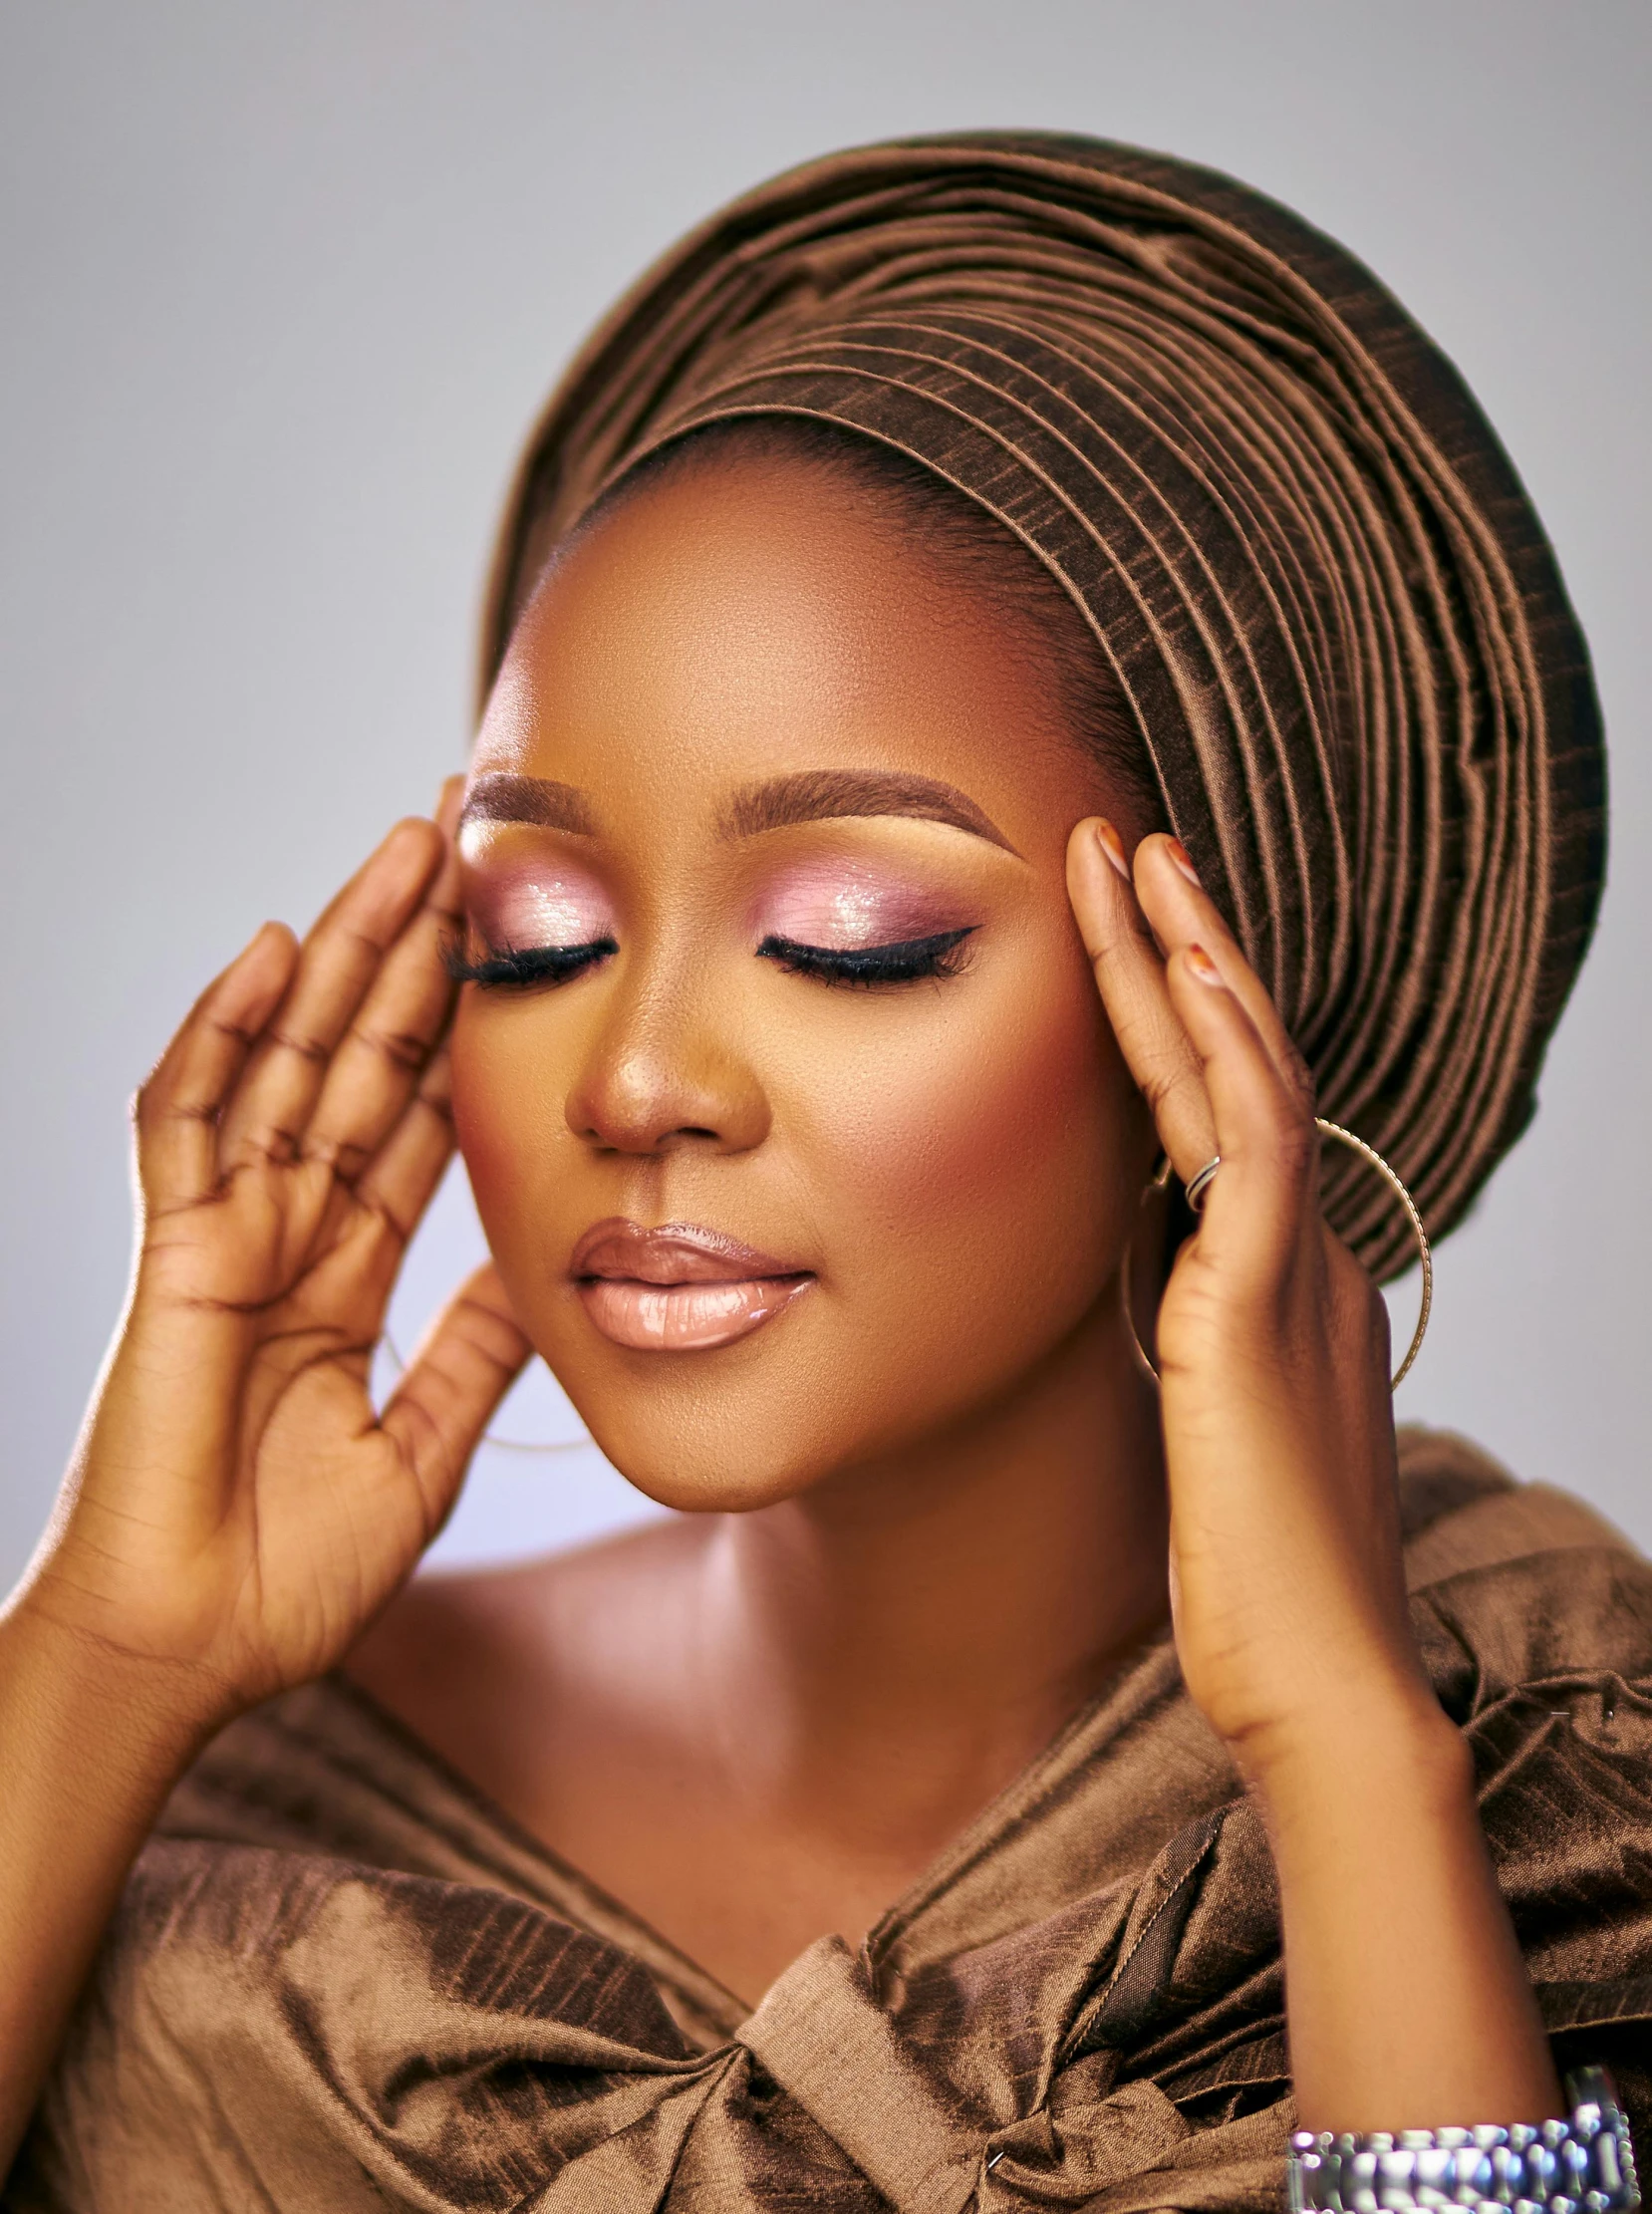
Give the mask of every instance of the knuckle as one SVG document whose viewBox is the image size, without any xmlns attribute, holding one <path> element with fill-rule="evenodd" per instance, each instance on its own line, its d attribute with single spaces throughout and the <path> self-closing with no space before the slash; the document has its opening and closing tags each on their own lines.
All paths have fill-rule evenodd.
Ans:
<svg viewBox="0 0 1652 2214">
<path fill-rule="evenodd" d="M 522 1357 L 522 1334 L 513 1321 L 494 1305 L 472 1293 L 463 1293 L 454 1305 L 451 1316 L 455 1327 L 462 1330 L 471 1348 L 504 1371 L 513 1370 Z"/>
<path fill-rule="evenodd" d="M 398 1212 L 381 1194 L 358 1194 L 364 1215 L 376 1236 L 388 1240 L 397 1246 L 405 1245 L 412 1238 L 413 1225 L 404 1221 Z"/>
<path fill-rule="evenodd" d="M 1200 1095 L 1204 1089 L 1202 1083 L 1192 1068 L 1184 1064 L 1174 1064 L 1149 1070 L 1142 1082 L 1143 1093 L 1156 1118 L 1191 1094 Z"/>
<path fill-rule="evenodd" d="M 338 1182 L 350 1187 L 361 1174 L 371 1156 L 371 1147 L 363 1141 L 340 1138 L 332 1139 L 312 1133 L 304 1142 L 303 1157 L 306 1163 L 326 1168 Z"/>
<path fill-rule="evenodd" d="M 369 968 L 376 968 L 384 959 L 388 950 L 388 941 L 360 924 L 342 919 L 337 926 L 337 938 L 356 958 Z"/>
<path fill-rule="evenodd" d="M 1292 1116 L 1280 1121 L 1272 1136 L 1271 1147 L 1277 1166 L 1292 1182 L 1301 1182 L 1317 1171 L 1319 1153 L 1317 1132 L 1311 1121 L 1304 1117 Z"/>
<path fill-rule="evenodd" d="M 255 1033 L 244 1024 L 227 1020 L 217 1015 L 209 1015 L 208 1026 L 220 1038 L 227 1041 L 235 1048 L 242 1051 L 249 1050 L 255 1041 Z"/>
<path fill-rule="evenodd" d="M 325 1065 L 330 1057 L 325 1042 L 307 1034 L 282 1028 L 270 1032 L 271 1044 L 314 1065 Z"/>
<path fill-rule="evenodd" d="M 358 1044 L 400 1073 L 415 1074 L 422 1068 L 427 1057 L 427 1048 L 424 1042 L 413 1033 L 361 1028 L 356 1034 Z"/>
<path fill-rule="evenodd" d="M 283 1125 L 268 1125 L 247 1134 L 237 1150 L 239 1157 L 232 1166 L 232 1172 L 237 1174 L 249 1167 L 287 1168 L 299 1159 L 301 1151 L 301 1135 Z"/>
<path fill-rule="evenodd" d="M 454 1110 L 449 1086 L 445 1082 L 422 1089 L 418 1096 L 418 1106 L 427 1112 L 450 1134 L 455 1128 Z"/>
<path fill-rule="evenodd" d="M 1316 1090 L 1308 1065 L 1294 1043 L 1286 1038 L 1282 1056 L 1282 1073 L 1283 1079 L 1297 1109 L 1307 1121 L 1312 1122 L 1316 1112 Z"/>
</svg>

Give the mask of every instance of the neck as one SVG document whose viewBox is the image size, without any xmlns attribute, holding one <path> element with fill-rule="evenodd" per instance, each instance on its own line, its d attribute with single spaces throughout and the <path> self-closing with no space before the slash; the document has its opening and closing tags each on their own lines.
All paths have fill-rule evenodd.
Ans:
<svg viewBox="0 0 1652 2214">
<path fill-rule="evenodd" d="M 705 1547 L 699 1641 L 709 1713 L 724 1718 L 714 1759 L 741 1799 L 849 1836 L 906 1834 L 924 1854 L 1019 1771 L 1166 1613 L 1167 1518 L 1155 1394 L 1136 1369 L 1112 1302 L 1106 1301 L 1010 1396 L 917 1447 L 861 1465 L 770 1509 L 720 1519 Z"/>
</svg>

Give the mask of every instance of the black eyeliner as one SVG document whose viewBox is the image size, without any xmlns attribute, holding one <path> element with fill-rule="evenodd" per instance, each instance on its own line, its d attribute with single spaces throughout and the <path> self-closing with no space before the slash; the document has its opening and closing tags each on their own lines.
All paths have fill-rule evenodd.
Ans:
<svg viewBox="0 0 1652 2214">
<path fill-rule="evenodd" d="M 525 948 L 490 948 L 478 959 L 472 959 L 454 942 L 443 945 L 442 960 L 448 975 L 456 982 L 474 982 L 484 988 L 564 982 L 618 951 L 617 941 L 609 937 L 574 946 Z"/>
<path fill-rule="evenodd" d="M 976 926 L 967 927 L 919 939 L 857 949 L 818 948 L 772 934 L 759 943 L 757 953 L 792 973 L 809 975 L 829 983 L 867 987 L 955 975 L 963 965 L 961 948 Z"/>
</svg>

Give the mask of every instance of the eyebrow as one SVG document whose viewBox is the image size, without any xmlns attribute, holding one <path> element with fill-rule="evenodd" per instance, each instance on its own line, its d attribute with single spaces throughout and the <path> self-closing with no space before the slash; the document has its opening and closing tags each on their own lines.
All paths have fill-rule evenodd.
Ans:
<svg viewBox="0 0 1652 2214">
<path fill-rule="evenodd" d="M 553 780 L 505 772 L 491 772 L 478 777 L 469 788 L 459 816 L 459 828 L 473 819 L 525 823 L 586 836 L 597 835 L 596 819 L 585 794 L 579 788 Z"/>
<path fill-rule="evenodd" d="M 870 771 L 816 770 L 782 774 L 737 793 L 718 828 L 725 839 L 744 838 L 779 828 L 832 819 L 898 816 L 945 823 L 1013 853 L 1017 851 L 987 815 L 967 795 L 944 781 L 912 775 Z M 597 836 L 597 820 L 587 797 L 579 788 L 553 780 L 502 771 L 480 775 L 468 789 L 458 826 L 474 820 L 524 823 L 585 836 Z"/>
<path fill-rule="evenodd" d="M 795 824 L 849 817 L 903 816 L 949 824 L 1014 853 L 1016 849 L 982 810 L 964 793 L 946 782 L 912 775 L 842 770 L 802 771 L 769 779 L 737 794 L 721 825 L 723 837 L 740 838 Z"/>
</svg>

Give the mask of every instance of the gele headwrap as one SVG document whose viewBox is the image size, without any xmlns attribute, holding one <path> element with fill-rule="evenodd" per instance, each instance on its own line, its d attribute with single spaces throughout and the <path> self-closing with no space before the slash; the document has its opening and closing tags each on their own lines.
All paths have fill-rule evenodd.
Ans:
<svg viewBox="0 0 1652 2214">
<path fill-rule="evenodd" d="M 666 255 L 616 308 L 573 364 L 529 443 L 502 529 L 485 620 L 483 686 L 550 551 L 598 495 L 646 452 L 700 422 L 748 413 L 817 415 L 889 442 L 948 478 L 1008 525 L 1060 581 L 1088 620 L 1134 710 L 1172 822 L 1281 1009 L 1315 1076 L 1320 1112 L 1357 1132 L 1405 1178 L 1433 1235 L 1449 1230 L 1532 1113 L 1537 1064 L 1587 945 L 1604 858 L 1604 753 L 1587 655 L 1543 532 L 1504 451 L 1457 373 L 1384 288 L 1350 255 L 1277 204 L 1218 173 L 1125 146 L 1073 137 L 1010 132 L 892 142 L 812 161 L 734 202 Z M 1330 1219 L 1379 1275 L 1405 1263 L 1411 1235 L 1375 1179 L 1336 1159 L 1325 1187 Z"/>
</svg>

